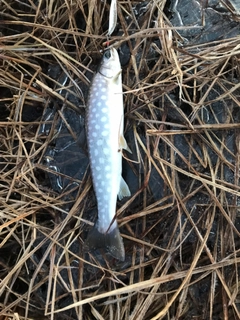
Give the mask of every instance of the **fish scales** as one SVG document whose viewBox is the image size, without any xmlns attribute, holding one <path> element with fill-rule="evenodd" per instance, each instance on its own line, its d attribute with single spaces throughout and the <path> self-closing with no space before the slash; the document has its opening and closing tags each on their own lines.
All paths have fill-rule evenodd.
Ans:
<svg viewBox="0 0 240 320">
<path fill-rule="evenodd" d="M 125 196 L 130 196 L 130 192 L 128 187 L 122 176 L 122 149 L 126 149 L 130 151 L 123 136 L 124 117 L 123 108 L 122 83 L 121 74 L 121 67 L 118 54 L 116 49 L 112 48 L 105 51 L 100 67 L 93 79 L 89 95 L 86 120 L 86 125 L 88 148 L 93 185 L 97 201 L 98 213 L 98 218 L 94 227 L 89 233 L 85 245 L 89 250 L 104 247 L 115 257 L 121 260 L 125 260 L 125 253 L 123 243 L 115 217 L 117 196 L 121 199 Z"/>
</svg>

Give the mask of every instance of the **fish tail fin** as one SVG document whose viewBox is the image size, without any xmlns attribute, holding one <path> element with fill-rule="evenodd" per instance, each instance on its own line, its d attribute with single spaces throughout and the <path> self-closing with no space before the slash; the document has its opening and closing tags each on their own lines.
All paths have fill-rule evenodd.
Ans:
<svg viewBox="0 0 240 320">
<path fill-rule="evenodd" d="M 98 229 L 97 224 L 97 222 L 90 232 L 88 234 L 87 238 L 84 245 L 85 249 L 89 251 L 94 250 L 101 248 L 106 248 L 107 251 L 115 258 L 119 260 L 124 261 L 125 259 L 125 252 L 122 238 L 120 234 L 119 229 L 117 225 L 114 229 L 106 233 L 101 233 Z"/>
</svg>

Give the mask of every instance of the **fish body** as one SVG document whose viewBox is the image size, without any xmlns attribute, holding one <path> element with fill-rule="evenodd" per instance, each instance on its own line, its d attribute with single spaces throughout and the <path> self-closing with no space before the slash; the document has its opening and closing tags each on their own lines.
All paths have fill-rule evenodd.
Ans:
<svg viewBox="0 0 240 320">
<path fill-rule="evenodd" d="M 124 246 L 115 217 L 117 196 L 120 200 L 125 196 L 130 196 L 130 192 L 128 187 L 122 176 L 122 149 L 129 149 L 123 136 L 124 116 L 121 71 L 121 67 L 118 54 L 116 49 L 112 48 L 105 51 L 100 67 L 93 79 L 89 95 L 86 120 L 86 127 L 88 148 L 93 185 L 97 201 L 98 213 L 98 219 L 94 227 L 89 233 L 85 244 L 89 250 L 104 247 L 116 258 L 120 260 L 125 260 L 125 255 Z"/>
</svg>

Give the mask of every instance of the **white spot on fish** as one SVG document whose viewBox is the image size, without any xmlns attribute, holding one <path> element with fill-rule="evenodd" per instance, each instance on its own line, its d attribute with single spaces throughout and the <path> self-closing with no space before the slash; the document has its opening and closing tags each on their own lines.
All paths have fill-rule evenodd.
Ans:
<svg viewBox="0 0 240 320">
<path fill-rule="evenodd" d="M 104 191 L 100 188 L 98 188 L 98 192 L 101 193 Z"/>
<path fill-rule="evenodd" d="M 97 146 L 102 146 L 103 145 L 103 141 L 104 140 L 100 139 L 98 140 L 97 141 Z"/>
<path fill-rule="evenodd" d="M 110 133 L 107 131 L 103 131 L 102 134 L 102 136 L 106 136 Z"/>
<path fill-rule="evenodd" d="M 101 167 L 97 166 L 96 165 L 96 170 L 99 171 L 101 170 Z"/>
<path fill-rule="evenodd" d="M 92 132 L 92 136 L 95 137 L 97 137 L 97 133 L 96 132 Z"/>
<path fill-rule="evenodd" d="M 109 171 L 110 170 L 110 166 L 108 165 L 105 166 L 105 171 Z"/>
<path fill-rule="evenodd" d="M 103 152 L 105 155 L 109 155 L 109 149 L 107 148 L 103 148 Z"/>
<path fill-rule="evenodd" d="M 96 108 L 94 108 L 96 107 L 92 108 L 91 112 L 92 110 L 92 112 L 96 112 Z M 96 99 L 95 98 L 95 100 L 96 100 Z"/>
<path fill-rule="evenodd" d="M 99 107 L 103 104 L 100 102 L 98 102 L 97 105 Z"/>
<path fill-rule="evenodd" d="M 101 90 L 102 92 L 106 92 L 106 88 L 104 86 Z"/>
<path fill-rule="evenodd" d="M 104 164 L 104 158 L 101 157 L 98 159 L 100 164 Z"/>
<path fill-rule="evenodd" d="M 107 108 L 102 108 L 102 112 L 105 113 L 107 112 Z"/>
<path fill-rule="evenodd" d="M 97 148 L 96 150 L 95 148 L 94 152 L 95 156 L 98 156 L 98 152 L 99 153 Z"/>
<path fill-rule="evenodd" d="M 106 122 L 107 118 L 108 117 L 104 116 L 101 118 L 101 122 Z"/>
<path fill-rule="evenodd" d="M 95 126 L 96 131 L 97 130 L 101 129 L 100 128 L 100 127 L 97 123 Z"/>
<path fill-rule="evenodd" d="M 107 122 L 104 126 L 104 128 L 108 129 L 109 128 L 109 124 Z"/>
<path fill-rule="evenodd" d="M 106 95 L 102 95 L 101 98 L 102 100 L 106 100 L 107 99 Z"/>
</svg>

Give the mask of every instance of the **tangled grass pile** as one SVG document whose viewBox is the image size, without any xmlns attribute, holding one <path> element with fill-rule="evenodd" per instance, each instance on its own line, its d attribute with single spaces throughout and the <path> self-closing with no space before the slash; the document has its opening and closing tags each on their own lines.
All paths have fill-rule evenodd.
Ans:
<svg viewBox="0 0 240 320">
<path fill-rule="evenodd" d="M 86 235 L 96 218 L 96 203 L 90 177 L 84 131 L 84 118 L 89 84 L 101 56 L 100 52 L 106 45 L 110 2 L 94 0 L 39 0 L 2 0 L 0 6 L 0 186 L 0 319 L 72 319 L 125 319 L 129 320 L 158 319 L 240 319 L 239 277 L 240 249 L 240 218 L 239 214 L 240 196 L 239 176 L 240 162 L 240 42 L 237 9 L 223 1 L 212 7 L 202 7 L 194 0 L 175 1 L 157 0 L 143 1 L 118 1 L 118 25 L 109 43 L 118 48 L 122 66 L 125 114 L 125 135 L 133 154 L 124 156 L 124 175 L 133 195 L 124 202 L 118 202 L 117 217 L 126 250 L 126 262 L 118 263 L 103 250 L 96 253 L 85 253 L 83 247 Z M 184 11 L 191 7 L 195 23 L 184 21 Z"/>
</svg>

